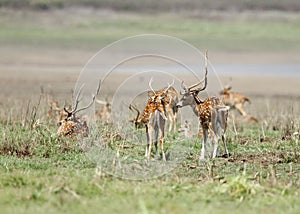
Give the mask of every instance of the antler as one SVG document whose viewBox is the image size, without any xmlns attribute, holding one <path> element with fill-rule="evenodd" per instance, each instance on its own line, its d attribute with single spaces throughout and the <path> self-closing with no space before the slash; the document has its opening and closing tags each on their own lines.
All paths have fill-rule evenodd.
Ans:
<svg viewBox="0 0 300 214">
<path fill-rule="evenodd" d="M 95 102 L 102 105 L 106 105 L 107 103 L 107 102 L 102 100 L 96 99 Z"/>
<path fill-rule="evenodd" d="M 207 87 L 207 77 L 208 71 L 207 67 L 208 61 L 207 63 L 208 59 L 207 52 L 206 50 L 205 57 L 205 77 L 197 83 L 192 85 L 188 87 L 186 87 L 185 83 L 184 85 L 184 81 L 182 81 L 181 86 L 187 93 L 187 91 L 192 92 L 200 93 L 198 92 L 202 91 L 206 89 L 205 88 Z M 203 87 L 202 88 L 192 89 L 198 86 L 204 82 L 205 83 Z M 181 91 L 180 94 L 183 94 Z"/>
<path fill-rule="evenodd" d="M 170 85 L 168 82 L 168 86 L 164 91 L 165 94 L 169 89 L 170 87 L 174 85 L 175 81 L 173 78 L 173 81 Z"/>
<path fill-rule="evenodd" d="M 202 83 L 204 80 L 201 80 L 201 81 L 189 87 L 188 86 L 188 90 L 192 90 L 190 89 L 194 88 Z"/>
<path fill-rule="evenodd" d="M 76 100 L 76 108 L 73 112 L 72 110 L 73 115 L 74 115 L 80 111 L 87 109 L 90 107 L 91 107 L 95 100 L 96 96 L 97 95 L 98 95 L 100 88 L 101 84 L 101 80 L 99 80 L 98 86 L 96 92 L 92 97 L 92 101 L 86 106 L 80 109 L 76 110 L 78 105 L 79 101 L 77 102 Z"/>
<path fill-rule="evenodd" d="M 75 99 L 75 103 L 71 111 L 69 111 L 67 110 L 65 104 L 64 107 L 64 111 L 68 113 L 68 116 L 70 116 L 75 113 L 73 112 L 76 111 L 77 108 L 80 101 L 79 98 L 81 94 L 82 90 L 84 86 L 84 85 L 83 83 L 79 90 L 77 94 Z"/>
<path fill-rule="evenodd" d="M 187 91 L 188 89 L 184 83 L 184 81 L 181 82 L 181 87 L 185 90 Z"/>
<path fill-rule="evenodd" d="M 180 91 L 180 95 L 184 95 L 185 92 L 188 92 L 188 88 L 187 87 L 184 83 L 184 81 L 181 82 L 181 87 L 184 91 L 183 93 L 181 89 Z"/>
<path fill-rule="evenodd" d="M 208 52 L 206 49 L 205 58 L 205 75 L 204 79 L 199 82 L 199 84 L 203 82 L 204 80 L 204 86 L 202 88 L 198 88 L 193 90 L 190 90 L 191 88 L 190 86 L 189 90 L 191 91 L 192 92 L 200 93 L 198 92 L 205 90 L 207 86 L 207 81 L 208 67 L 207 69 L 208 61 Z"/>
<path fill-rule="evenodd" d="M 96 95 L 98 95 L 100 88 L 101 84 L 101 80 L 99 80 L 99 83 L 95 94 L 93 95 L 92 100 L 88 105 L 80 109 L 76 109 L 78 108 L 78 105 L 81 100 L 82 99 L 79 99 L 83 88 L 84 86 L 84 85 L 83 83 L 79 90 L 76 96 L 75 101 L 74 107 L 73 107 L 71 111 L 68 111 L 64 105 L 64 111 L 67 112 L 68 116 L 68 117 L 75 116 L 75 114 L 90 107 L 94 102 L 96 97 Z"/>
<path fill-rule="evenodd" d="M 149 82 L 149 86 L 153 93 L 156 94 L 155 90 L 152 88 L 152 84 L 153 78 L 152 76 Z"/>
</svg>

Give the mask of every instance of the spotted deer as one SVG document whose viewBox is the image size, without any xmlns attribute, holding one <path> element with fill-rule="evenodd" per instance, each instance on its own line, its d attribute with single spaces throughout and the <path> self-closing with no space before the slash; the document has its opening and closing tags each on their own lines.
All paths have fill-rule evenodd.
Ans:
<svg viewBox="0 0 300 214">
<path fill-rule="evenodd" d="M 175 133 L 176 129 L 176 125 L 178 113 L 178 108 L 176 104 L 178 103 L 179 95 L 176 89 L 171 86 L 174 84 L 174 80 L 173 83 L 161 89 L 155 91 L 152 87 L 150 83 L 149 86 L 151 90 L 148 94 L 149 97 L 155 97 L 161 99 L 163 106 L 164 107 L 160 109 L 168 119 L 169 121 L 169 127 L 168 131 L 170 132 L 173 130 Z M 131 123 L 134 123 L 136 129 L 141 128 L 145 125 L 142 121 L 142 115 L 139 114 L 141 113 L 137 113 L 137 117 L 133 120 L 130 120 Z M 133 105 L 129 105 L 129 109 L 133 111 L 139 112 L 139 110 Z"/>
<path fill-rule="evenodd" d="M 220 139 L 223 141 L 226 155 L 228 157 L 229 155 L 228 150 L 226 145 L 225 134 L 227 126 L 227 120 L 228 112 L 229 108 L 222 103 L 221 99 L 216 97 L 212 97 L 202 100 L 198 97 L 199 92 L 204 91 L 207 86 L 207 76 L 208 72 L 207 65 L 207 52 L 205 58 L 205 75 L 204 79 L 193 85 L 187 88 L 182 81 L 182 86 L 183 92 L 181 92 L 182 97 L 181 98 L 177 105 L 180 108 L 186 106 L 191 106 L 193 111 L 195 115 L 199 117 L 200 124 L 203 132 L 202 145 L 200 160 L 203 160 L 205 157 L 206 145 L 209 135 L 213 136 L 214 147 L 213 151 L 212 158 L 216 158 L 218 155 L 218 147 Z M 204 87 L 200 87 L 198 86 L 204 83 Z M 202 132 L 199 129 L 199 137 Z"/>
<path fill-rule="evenodd" d="M 223 101 L 225 105 L 230 107 L 230 109 L 236 109 L 242 116 L 246 116 L 247 114 L 244 109 L 243 107 L 246 101 L 250 103 L 250 99 L 244 95 L 239 93 L 233 92 L 231 91 L 232 87 L 230 86 L 226 86 L 220 93 L 223 99 Z"/>
<path fill-rule="evenodd" d="M 98 93 L 100 89 L 100 81 L 97 89 L 96 94 L 93 95 L 92 98 L 91 102 L 89 104 L 82 108 L 78 109 L 78 105 L 80 101 L 79 99 L 81 94 L 82 89 L 84 85 L 80 88 L 77 94 L 75 99 L 75 103 L 72 109 L 70 110 L 69 110 L 65 107 L 64 106 L 63 111 L 61 111 L 58 131 L 57 130 L 57 135 L 60 135 L 70 137 L 74 137 L 79 135 L 85 137 L 87 137 L 89 133 L 89 129 L 86 121 L 82 116 L 81 118 L 76 116 L 77 113 L 81 111 L 85 110 L 91 107 L 95 100 L 95 98 Z"/>
<path fill-rule="evenodd" d="M 166 114 L 168 118 L 169 122 L 169 126 L 168 130 L 169 132 L 173 131 L 175 134 L 176 130 L 176 125 L 178 113 L 178 108 L 176 104 L 178 103 L 179 99 L 179 95 L 177 91 L 174 87 L 170 86 L 168 86 L 154 93 L 159 94 L 160 94 L 161 97 L 163 97 L 163 103 L 165 108 Z M 171 85 L 172 85 L 175 83 L 173 82 Z"/>
<path fill-rule="evenodd" d="M 152 79 L 149 82 L 149 86 L 151 90 L 148 93 L 148 100 L 147 104 L 142 113 L 138 109 L 132 105 L 128 106 L 131 110 L 135 110 L 137 113 L 134 123 L 136 128 L 144 126 L 146 127 L 147 141 L 146 149 L 145 153 L 145 157 L 149 160 L 151 155 L 151 150 L 153 142 L 154 141 L 155 148 L 157 154 L 158 148 L 158 137 L 159 139 L 160 147 L 162 154 L 162 158 L 165 162 L 166 159 L 163 147 L 164 142 L 165 128 L 165 124 L 167 119 L 166 114 L 164 102 L 165 94 L 163 93 L 158 93 L 154 91 L 151 85 Z M 170 85 L 165 89 L 165 93 L 169 89 L 172 85 Z M 154 139 L 153 138 L 154 135 Z"/>
</svg>

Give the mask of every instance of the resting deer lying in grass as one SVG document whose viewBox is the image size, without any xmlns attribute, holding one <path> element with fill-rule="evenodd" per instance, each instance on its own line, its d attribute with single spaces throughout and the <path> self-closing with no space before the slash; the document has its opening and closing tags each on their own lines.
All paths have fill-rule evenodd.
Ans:
<svg viewBox="0 0 300 214">
<path fill-rule="evenodd" d="M 136 111 L 137 115 L 134 121 L 135 127 L 138 128 L 144 126 L 146 127 L 147 140 L 147 144 L 145 153 L 145 157 L 149 160 L 151 155 L 151 148 L 154 140 L 154 144 L 157 152 L 158 148 L 157 144 L 159 139 L 160 146 L 162 154 L 162 158 L 165 162 L 166 159 L 163 147 L 164 142 L 165 128 L 165 123 L 167 119 L 165 110 L 164 99 L 166 95 L 165 93 L 158 93 L 154 91 L 151 85 L 152 78 L 149 83 L 151 90 L 148 94 L 149 98 L 146 106 L 141 114 L 139 110 L 131 104 L 129 108 Z M 165 88 L 164 92 L 167 92 L 171 88 L 171 84 Z M 154 139 L 153 138 L 154 134 Z"/>
<path fill-rule="evenodd" d="M 225 134 L 227 126 L 227 119 L 229 107 L 225 106 L 219 98 L 215 97 L 208 98 L 203 101 L 198 97 L 199 92 L 205 90 L 207 86 L 207 75 L 208 71 L 207 66 L 207 53 L 205 59 L 205 76 L 203 80 L 187 88 L 182 81 L 182 89 L 185 90 L 181 93 L 182 97 L 177 105 L 178 107 L 191 106 L 195 115 L 199 117 L 200 122 L 203 132 L 202 146 L 200 158 L 202 161 L 205 157 L 205 153 L 207 140 L 210 133 L 213 137 L 214 147 L 213 151 L 212 158 L 216 158 L 218 155 L 218 148 L 219 140 L 222 139 L 224 146 L 227 158 L 229 155 L 225 139 Z M 198 86 L 203 83 L 203 81 L 205 86 L 196 88 Z M 202 133 L 199 129 L 199 135 Z"/>
<path fill-rule="evenodd" d="M 83 119 L 76 116 L 76 113 L 87 109 L 91 107 L 95 100 L 95 98 L 99 91 L 100 87 L 100 81 L 95 95 L 92 96 L 92 99 L 90 103 L 86 106 L 82 108 L 78 109 L 78 105 L 80 101 L 79 99 L 83 86 L 79 89 L 78 93 L 75 99 L 75 104 L 70 112 L 65 106 L 64 108 L 60 115 L 60 119 L 59 126 L 57 133 L 59 135 L 70 137 L 74 137 L 75 136 L 80 135 L 84 137 L 87 137 L 89 133 L 89 129 L 86 121 Z"/>
<path fill-rule="evenodd" d="M 182 134 L 182 136 L 186 137 L 184 138 L 188 138 L 192 137 L 191 126 L 192 125 L 190 121 L 186 120 L 181 126 L 178 130 L 178 132 Z"/>
</svg>

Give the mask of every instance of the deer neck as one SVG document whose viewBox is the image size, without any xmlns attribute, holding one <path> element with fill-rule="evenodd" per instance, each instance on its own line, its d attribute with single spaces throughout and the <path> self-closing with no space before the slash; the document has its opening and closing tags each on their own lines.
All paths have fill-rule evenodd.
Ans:
<svg viewBox="0 0 300 214">
<path fill-rule="evenodd" d="M 203 101 L 196 95 L 194 95 L 194 101 L 191 105 L 192 108 L 195 115 L 198 116 L 198 105 L 204 104 L 203 103 Z"/>
<path fill-rule="evenodd" d="M 197 106 L 198 105 L 199 105 L 203 103 L 203 101 L 196 95 L 194 95 L 194 100 Z"/>
<path fill-rule="evenodd" d="M 196 100 L 197 98 L 200 99 L 196 96 L 194 96 L 194 100 L 193 101 L 190 105 L 195 115 L 198 116 L 198 106 L 197 108 L 198 104 Z"/>
</svg>

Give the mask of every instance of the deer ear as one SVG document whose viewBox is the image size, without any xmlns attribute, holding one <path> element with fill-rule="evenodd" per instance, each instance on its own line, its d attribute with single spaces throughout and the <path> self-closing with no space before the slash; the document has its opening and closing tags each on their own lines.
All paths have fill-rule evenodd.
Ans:
<svg viewBox="0 0 300 214">
<path fill-rule="evenodd" d="M 160 96 L 160 100 L 161 98 L 162 100 L 166 98 L 168 96 L 166 95 L 168 94 L 164 93 Z"/>
<path fill-rule="evenodd" d="M 148 97 L 150 98 L 156 95 L 155 94 L 153 91 L 152 91 L 148 91 Z"/>
<path fill-rule="evenodd" d="M 224 89 L 228 91 L 232 89 L 232 86 L 228 85 L 226 85 Z"/>
</svg>

